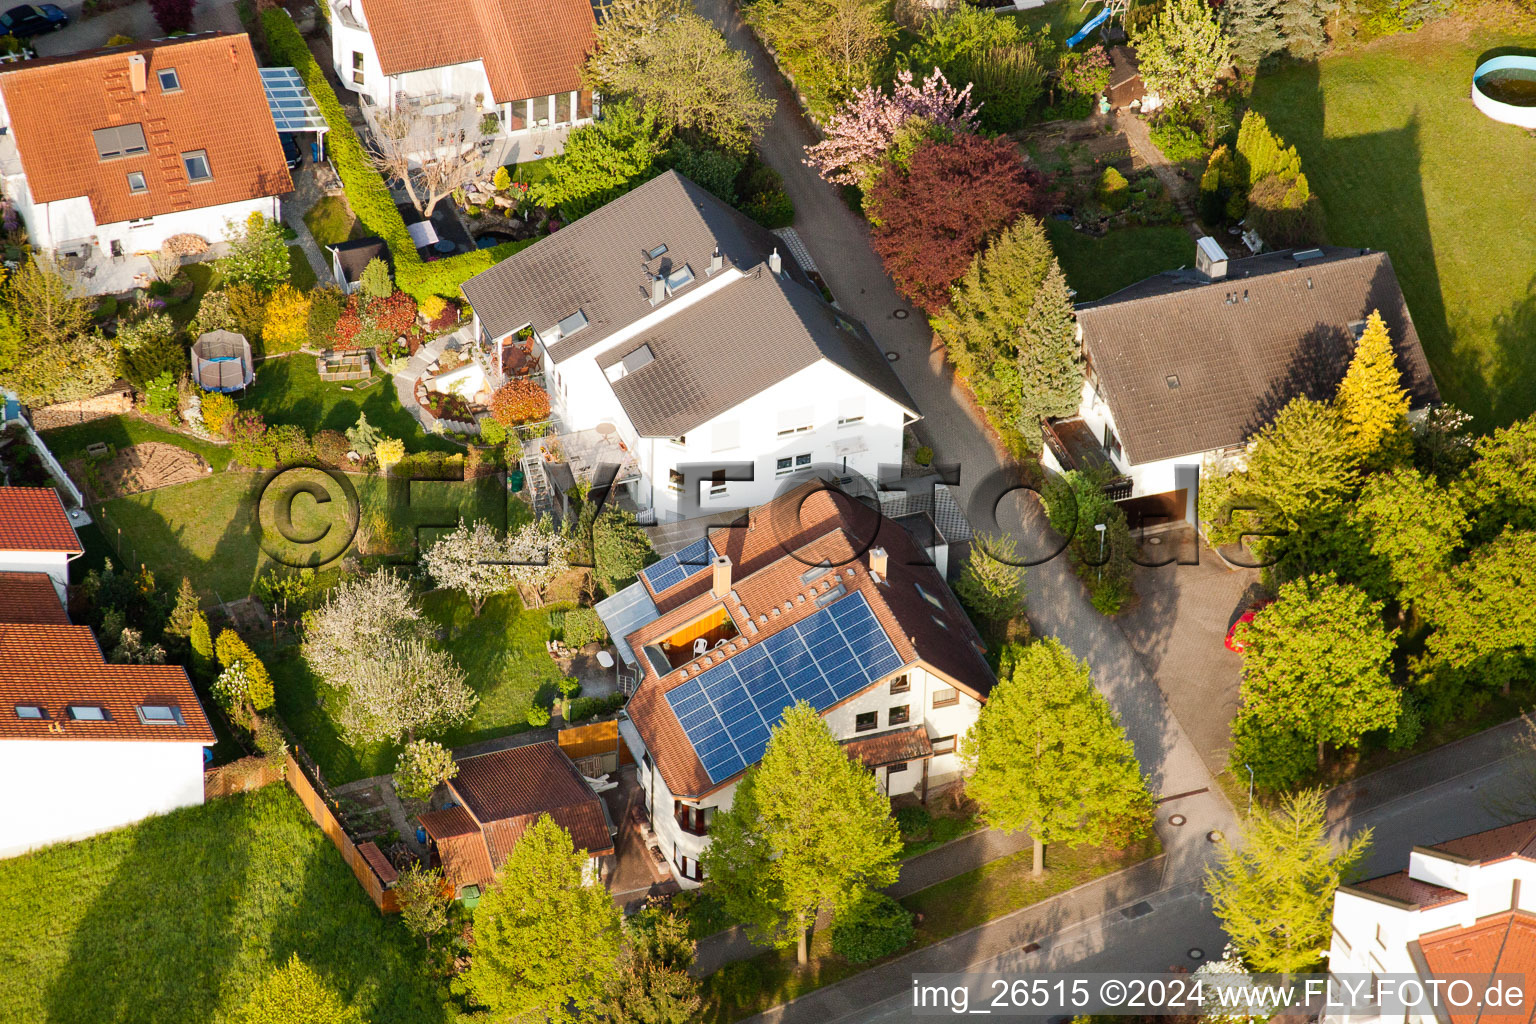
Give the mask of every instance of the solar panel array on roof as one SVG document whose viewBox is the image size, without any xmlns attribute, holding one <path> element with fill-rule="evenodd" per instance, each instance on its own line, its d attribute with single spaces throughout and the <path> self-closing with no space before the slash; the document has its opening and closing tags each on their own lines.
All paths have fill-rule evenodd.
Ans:
<svg viewBox="0 0 1536 1024">
<path fill-rule="evenodd" d="M 719 784 L 762 758 L 772 729 L 780 722 L 785 708 L 803 699 L 820 711 L 852 695 L 900 666 L 901 660 L 862 593 L 855 593 L 776 633 L 669 691 L 666 697 L 712 782 Z"/>
<path fill-rule="evenodd" d="M 327 125 L 316 102 L 305 87 L 296 70 L 290 67 L 259 68 L 259 73 L 276 129 L 279 132 L 325 131 Z"/>
<path fill-rule="evenodd" d="M 713 555 L 712 547 L 707 539 L 702 539 L 642 570 L 642 575 L 654 593 L 660 594 L 710 565 Z"/>
</svg>

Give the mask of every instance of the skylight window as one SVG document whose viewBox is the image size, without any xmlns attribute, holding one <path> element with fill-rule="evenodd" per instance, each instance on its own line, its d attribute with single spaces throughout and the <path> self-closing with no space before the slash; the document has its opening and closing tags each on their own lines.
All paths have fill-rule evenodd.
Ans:
<svg viewBox="0 0 1536 1024">
<path fill-rule="evenodd" d="M 647 261 L 654 260 L 668 252 L 668 247 L 664 244 L 660 244 L 653 248 L 646 251 L 646 255 Z"/>
<path fill-rule="evenodd" d="M 673 293 L 689 284 L 695 279 L 691 270 L 687 265 L 683 266 L 672 271 L 665 279 L 666 285 L 669 293 Z"/>
<path fill-rule="evenodd" d="M 140 171 L 135 171 L 127 173 L 127 181 L 130 193 L 141 193 L 147 191 L 147 181 L 144 173 Z"/>
<path fill-rule="evenodd" d="M 178 74 L 175 68 L 165 68 L 158 71 L 157 76 L 162 92 L 177 92 L 181 90 L 181 85 Z"/>
<path fill-rule="evenodd" d="M 147 153 L 147 145 L 142 125 L 138 123 L 97 129 L 92 132 L 99 159 L 103 161 Z"/>
<path fill-rule="evenodd" d="M 182 153 L 181 155 L 189 182 L 199 182 L 211 180 L 212 176 L 207 153 L 203 150 Z"/>
<path fill-rule="evenodd" d="M 914 583 L 914 587 L 923 598 L 935 608 L 941 611 L 946 610 L 940 599 L 925 589 L 919 584 Z"/>
<path fill-rule="evenodd" d="M 582 309 L 577 311 L 558 322 L 557 327 L 560 338 L 568 337 L 587 326 L 588 321 Z"/>
<path fill-rule="evenodd" d="M 109 721 L 110 717 L 103 707 L 96 705 L 72 705 L 68 707 L 69 716 L 72 720 L 81 721 Z"/>
<path fill-rule="evenodd" d="M 170 705 L 141 705 L 136 708 L 140 722 L 144 724 L 156 724 L 179 725 L 185 724 L 178 708 Z"/>
<path fill-rule="evenodd" d="M 41 706 L 32 704 L 19 704 L 14 706 L 14 710 L 17 718 L 25 720 L 44 720 L 47 716 L 45 711 Z"/>
<path fill-rule="evenodd" d="M 1180 388 L 1180 380 L 1178 374 L 1167 375 L 1165 379 L 1167 386 L 1170 390 Z"/>
</svg>

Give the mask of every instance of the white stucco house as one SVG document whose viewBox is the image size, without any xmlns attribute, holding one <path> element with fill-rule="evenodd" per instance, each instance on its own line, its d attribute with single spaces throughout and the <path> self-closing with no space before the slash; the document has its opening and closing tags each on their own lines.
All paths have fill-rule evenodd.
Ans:
<svg viewBox="0 0 1536 1024">
<path fill-rule="evenodd" d="M 87 269 L 157 249 L 173 235 L 194 234 L 213 244 L 222 240 L 229 225 L 242 225 L 252 212 L 279 219 L 281 196 L 293 188 L 249 38 L 244 33 L 203 35 L 0 66 L 0 186 L 26 226 L 31 245 L 47 253 L 76 257 Z M 99 282 L 88 272 L 83 283 L 88 290 Z"/>
<path fill-rule="evenodd" d="M 728 808 L 744 771 L 758 762 L 785 707 L 803 699 L 817 709 L 848 754 L 870 768 L 888 796 L 926 800 L 930 792 L 962 776 L 957 747 L 995 684 L 979 637 L 941 576 L 905 529 L 835 488 L 813 480 L 754 510 L 741 525 L 724 528 L 645 569 L 636 583 L 596 606 L 619 650 L 632 694 L 618 728 L 637 765 L 650 825 L 682 885 L 692 888 L 704 879 L 699 862 L 715 815 Z"/>
<path fill-rule="evenodd" d="M 1496 975 L 1531 975 L 1536 966 L 1536 818 L 1428 846 L 1413 846 L 1406 869 L 1340 887 L 1335 895 L 1328 969 L 1332 975 L 1404 975 L 1424 981 L 1454 976 L 1490 978 Z M 1350 1022 L 1403 1021 L 1402 1011 L 1375 1018 L 1351 1014 Z M 1438 1019 L 1471 1023 L 1479 1018 L 1474 1010 L 1465 1014 L 1452 1013 Z M 1409 1013 L 1410 1024 L 1436 1024 L 1436 1014 Z M 1519 1015 L 1528 1017 L 1530 985 L 1523 985 L 1528 1000 Z"/>
<path fill-rule="evenodd" d="M 592 122 L 596 109 L 594 95 L 581 87 L 580 71 L 595 36 L 594 5 L 586 0 L 552 0 L 535 8 L 509 0 L 333 0 L 330 22 L 333 69 L 343 86 L 360 96 L 365 115 L 373 122 L 379 113 L 408 110 L 463 119 L 464 126 L 478 125 L 487 114 L 498 119 L 487 157 L 496 164 L 523 162 L 556 153 L 570 127 Z"/>
<path fill-rule="evenodd" d="M 0 486 L 0 571 L 44 574 L 53 584 L 59 601 L 64 601 L 69 580 L 69 563 L 83 554 L 83 548 L 57 491 L 51 488 Z"/>
<path fill-rule="evenodd" d="M 1390 331 L 1404 383 L 1415 409 L 1438 401 L 1439 394 L 1387 253 L 1336 247 L 1276 252 L 1230 261 L 1212 238 L 1197 243 L 1194 268 L 1157 274 L 1100 300 L 1078 304 L 1075 314 L 1086 374 L 1077 414 L 1043 422 L 1043 464 L 1051 471 L 1102 467 L 1111 479 L 1106 489 L 1126 511 L 1133 527 L 1180 521 L 1194 523 L 1201 467 L 1243 457 L 1250 440 L 1293 396 L 1331 397 L 1344 373 L 1369 313 L 1379 310 Z"/>
<path fill-rule="evenodd" d="M 83 838 L 203 800 L 203 750 L 216 740 L 184 670 L 180 666 L 106 664 L 89 627 L 71 625 L 44 572 L 0 572 L 0 780 L 0 857 L 14 856 L 52 843 Z"/>
<path fill-rule="evenodd" d="M 919 418 L 914 402 L 864 326 L 829 304 L 777 238 L 681 175 L 670 170 L 467 281 L 462 289 L 474 312 L 473 331 L 493 377 L 513 362 L 540 370 L 560 433 L 605 437 L 620 464 L 621 496 L 664 521 L 763 504 L 808 471 L 856 473 L 877 481 L 881 467 L 900 467 L 904 426 Z"/>
</svg>

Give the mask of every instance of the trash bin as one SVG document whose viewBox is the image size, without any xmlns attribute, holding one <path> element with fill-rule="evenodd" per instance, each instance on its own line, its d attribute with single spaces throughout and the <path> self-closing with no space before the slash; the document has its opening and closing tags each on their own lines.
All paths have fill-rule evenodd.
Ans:
<svg viewBox="0 0 1536 1024">
<path fill-rule="evenodd" d="M 425 829 L 419 826 L 416 830 L 416 838 L 417 842 L 424 845 L 427 840 L 427 834 Z"/>
<path fill-rule="evenodd" d="M 523 470 L 518 469 L 512 471 L 509 476 L 509 485 L 511 492 L 516 493 L 521 491 L 525 482 L 525 475 Z"/>
</svg>

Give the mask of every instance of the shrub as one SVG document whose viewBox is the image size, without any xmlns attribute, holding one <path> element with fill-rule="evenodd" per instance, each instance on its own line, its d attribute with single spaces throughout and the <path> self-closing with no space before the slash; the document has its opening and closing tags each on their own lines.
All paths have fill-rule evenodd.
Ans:
<svg viewBox="0 0 1536 1024">
<path fill-rule="evenodd" d="M 271 469 L 277 466 L 277 456 L 272 442 L 267 435 L 267 429 L 260 413 L 247 410 L 238 412 L 228 424 L 227 433 L 230 440 L 230 452 L 235 461 L 244 466 L 255 469 Z"/>
<path fill-rule="evenodd" d="M 773 229 L 791 226 L 794 220 L 795 213 L 792 201 L 782 188 L 772 188 L 760 192 L 750 198 L 742 207 L 742 212 L 765 228 Z"/>
<path fill-rule="evenodd" d="M 200 303 L 191 325 L 190 332 L 194 337 L 215 330 L 239 330 L 232 308 L 228 293 L 223 291 L 205 293 Z"/>
<path fill-rule="evenodd" d="M 177 334 L 176 326 L 169 316 L 162 312 L 155 312 L 141 319 L 120 325 L 115 343 L 117 349 L 119 374 L 140 388 L 166 371 L 177 375 L 188 366 L 188 354 Z"/>
<path fill-rule="evenodd" d="M 551 714 L 550 709 L 541 706 L 535 705 L 529 708 L 526 715 L 529 725 L 538 728 L 544 727 L 548 725 L 551 719 Z"/>
<path fill-rule="evenodd" d="M 166 35 L 179 32 L 188 32 L 192 29 L 194 0 L 149 0 L 149 6 L 156 22 Z"/>
<path fill-rule="evenodd" d="M 351 449 L 351 445 L 342 433 L 327 428 L 315 435 L 313 446 L 316 459 L 323 464 L 334 467 L 342 467 L 349 464 L 347 454 Z"/>
<path fill-rule="evenodd" d="M 227 281 L 236 284 L 248 284 L 262 291 L 270 290 L 289 280 L 290 263 L 281 223 L 254 211 L 247 219 L 243 230 L 232 229 L 228 238 L 229 251 L 218 263 Z"/>
<path fill-rule="evenodd" d="M 620 693 L 599 697 L 576 698 L 570 701 L 569 715 L 565 718 L 570 723 L 611 713 L 620 709 L 624 706 L 626 699 L 624 694 Z"/>
<path fill-rule="evenodd" d="M 535 422 L 548 418 L 550 411 L 549 395 L 532 380 L 513 380 L 497 390 L 491 401 L 491 416 L 504 426 L 513 426 L 524 423 Z"/>
<path fill-rule="evenodd" d="M 920 446 L 913 452 L 913 460 L 920 466 L 927 466 L 931 464 L 935 454 L 932 448 L 928 446 Z"/>
<path fill-rule="evenodd" d="M 245 336 L 255 348 L 259 348 L 262 341 L 266 315 L 267 299 L 266 293 L 249 284 L 234 284 L 223 291 L 228 301 L 230 319 L 234 322 L 232 329 Z"/>
<path fill-rule="evenodd" d="M 493 418 L 488 417 L 480 421 L 480 440 L 485 444 L 491 446 L 500 446 L 506 441 L 508 434 L 507 427 Z"/>
<path fill-rule="evenodd" d="M 894 813 L 894 817 L 901 834 L 904 839 L 920 838 L 928 833 L 932 823 L 931 814 L 924 808 L 920 806 L 907 806 L 899 809 Z"/>
<path fill-rule="evenodd" d="M 228 395 L 218 392 L 203 392 L 200 399 L 202 420 L 205 428 L 209 433 L 222 436 L 226 433 L 226 429 L 237 410 L 235 402 Z"/>
<path fill-rule="evenodd" d="M 394 773 L 394 786 L 401 796 L 415 800 L 427 800 L 438 785 L 456 776 L 458 769 L 451 752 L 438 743 L 426 740 L 418 740 L 407 743 L 397 761 Z"/>
<path fill-rule="evenodd" d="M 606 629 L 596 611 L 591 608 L 579 607 L 567 611 L 564 616 L 563 633 L 564 641 L 569 647 L 578 648 L 592 642 L 602 642 L 607 640 L 608 636 Z"/>
<path fill-rule="evenodd" d="M 160 374 L 146 385 L 145 410 L 151 415 L 173 414 L 177 410 L 178 389 L 177 380 L 168 369 Z"/>
<path fill-rule="evenodd" d="M 1105 168 L 1098 185 L 1098 200 L 1109 210 L 1117 212 L 1125 208 L 1130 198 L 1127 179 L 1113 165 Z"/>
<path fill-rule="evenodd" d="M 680 138 L 674 140 L 666 156 L 672 168 L 728 204 L 736 204 L 736 180 L 744 166 L 744 161 L 739 157 L 715 147 L 691 144 Z"/>
<path fill-rule="evenodd" d="M 405 448 L 403 440 L 386 437 L 379 441 L 374 450 L 374 455 L 381 472 L 387 474 L 393 466 L 401 462 L 405 455 Z"/>
<path fill-rule="evenodd" d="M 1317 768 L 1317 748 L 1313 742 L 1298 732 L 1282 729 L 1265 728 L 1253 715 L 1240 711 L 1232 722 L 1232 743 L 1228 763 L 1233 776 L 1240 782 L 1248 779 L 1251 768 L 1253 784 L 1264 791 L 1288 791 Z"/>
<path fill-rule="evenodd" d="M 911 944 L 914 934 L 912 913 L 884 893 L 871 892 L 846 912 L 844 919 L 834 923 L 832 930 L 832 949 L 850 963 L 866 963 L 892 954 Z"/>
<path fill-rule="evenodd" d="M 265 349 L 268 354 L 293 351 L 303 347 L 309 338 L 309 319 L 311 298 L 288 283 L 278 287 L 268 300 L 264 313 L 264 335 Z"/>
<path fill-rule="evenodd" d="M 1199 133 L 1191 126 L 1170 114 L 1159 119 L 1150 129 L 1150 136 L 1153 142 L 1170 162 L 1178 163 L 1203 159 L 1209 150 Z"/>
<path fill-rule="evenodd" d="M 379 299 L 388 297 L 394 290 L 388 267 L 382 259 L 375 257 L 365 267 L 359 279 L 359 290 L 369 298 Z"/>
<path fill-rule="evenodd" d="M 270 428 L 266 435 L 266 441 L 272 448 L 278 465 L 286 466 L 301 465 L 312 461 L 315 457 L 315 448 L 305 430 L 297 425 L 285 424 Z"/>
<path fill-rule="evenodd" d="M 425 320 L 430 322 L 435 320 L 443 315 L 448 306 L 448 301 L 441 296 L 431 295 L 419 303 L 418 308 L 419 315 Z"/>
<path fill-rule="evenodd" d="M 258 712 L 272 706 L 274 695 L 272 681 L 264 665 L 242 638 L 234 630 L 224 629 L 215 641 L 214 652 L 221 667 L 228 668 L 237 662 L 243 665 L 248 682 L 248 693 L 251 704 Z"/>
<path fill-rule="evenodd" d="M 310 344 L 317 349 L 331 348 L 334 343 L 338 321 L 342 313 L 345 298 L 340 289 L 334 286 L 326 286 L 312 290 L 309 294 L 310 302 L 307 319 L 307 330 Z"/>
<path fill-rule="evenodd" d="M 512 186 L 512 178 L 506 166 L 498 166 L 493 174 L 492 183 L 492 187 L 499 192 L 506 192 Z"/>
</svg>

